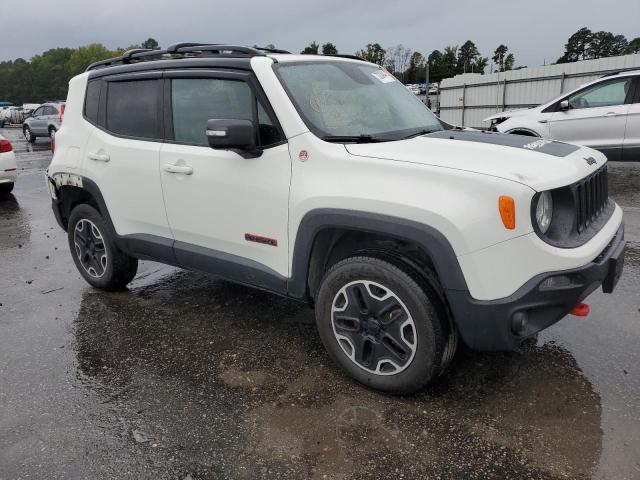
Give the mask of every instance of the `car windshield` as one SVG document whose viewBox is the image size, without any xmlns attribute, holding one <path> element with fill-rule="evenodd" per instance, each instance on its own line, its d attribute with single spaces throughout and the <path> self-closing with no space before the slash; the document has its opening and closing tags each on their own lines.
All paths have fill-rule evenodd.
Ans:
<svg viewBox="0 0 640 480">
<path fill-rule="evenodd" d="M 310 130 L 327 141 L 360 142 L 396 140 L 443 129 L 443 125 L 425 105 L 397 79 L 380 67 L 360 63 L 339 61 L 317 61 L 319 62 L 281 63 L 275 65 L 275 70 L 293 103 Z"/>
</svg>

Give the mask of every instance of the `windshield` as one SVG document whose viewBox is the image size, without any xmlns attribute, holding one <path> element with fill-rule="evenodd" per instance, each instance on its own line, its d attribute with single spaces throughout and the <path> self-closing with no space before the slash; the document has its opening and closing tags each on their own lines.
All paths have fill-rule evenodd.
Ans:
<svg viewBox="0 0 640 480">
<path fill-rule="evenodd" d="M 354 62 L 323 62 L 280 63 L 275 65 L 275 70 L 293 103 L 310 130 L 325 140 L 350 141 L 379 141 L 396 140 L 443 129 L 442 124 L 424 104 L 400 82 L 380 67 Z"/>
</svg>

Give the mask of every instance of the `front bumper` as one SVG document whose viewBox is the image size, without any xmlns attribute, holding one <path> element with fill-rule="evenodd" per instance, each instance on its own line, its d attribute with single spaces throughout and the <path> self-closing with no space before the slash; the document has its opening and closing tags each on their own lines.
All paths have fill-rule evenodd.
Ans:
<svg viewBox="0 0 640 480">
<path fill-rule="evenodd" d="M 507 350 L 515 348 L 525 339 L 554 324 L 565 316 L 579 303 L 600 286 L 605 293 L 612 293 L 623 270 L 625 246 L 623 225 L 621 225 L 612 240 L 596 259 L 584 266 L 574 269 L 540 274 L 530 280 L 511 296 L 496 301 L 483 301 L 472 298 L 468 291 L 454 290 L 447 290 L 446 295 L 460 334 L 467 345 L 478 350 Z M 559 276 L 569 278 L 572 282 L 546 288 L 550 278 Z"/>
</svg>

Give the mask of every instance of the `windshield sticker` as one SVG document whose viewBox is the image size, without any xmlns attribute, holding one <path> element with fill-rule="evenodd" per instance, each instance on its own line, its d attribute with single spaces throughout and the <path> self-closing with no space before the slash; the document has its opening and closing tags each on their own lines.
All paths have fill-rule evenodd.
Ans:
<svg viewBox="0 0 640 480">
<path fill-rule="evenodd" d="M 391 83 L 395 81 L 395 78 L 391 75 L 383 70 L 377 70 L 371 73 L 375 78 L 376 78 L 382 83 Z"/>
</svg>

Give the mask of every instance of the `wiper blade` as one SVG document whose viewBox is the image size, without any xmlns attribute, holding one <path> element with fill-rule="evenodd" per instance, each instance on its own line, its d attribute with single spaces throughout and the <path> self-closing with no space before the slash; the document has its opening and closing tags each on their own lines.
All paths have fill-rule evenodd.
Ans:
<svg viewBox="0 0 640 480">
<path fill-rule="evenodd" d="M 377 137 L 371 135 L 363 134 L 362 135 L 344 136 L 334 135 L 330 135 L 321 137 L 321 139 L 328 142 L 341 143 L 367 143 L 384 142 L 388 140 Z"/>
<path fill-rule="evenodd" d="M 412 138 L 427 134 L 433 133 L 439 130 L 429 129 L 423 129 L 419 131 L 400 138 L 400 140 L 403 140 Z"/>
</svg>

